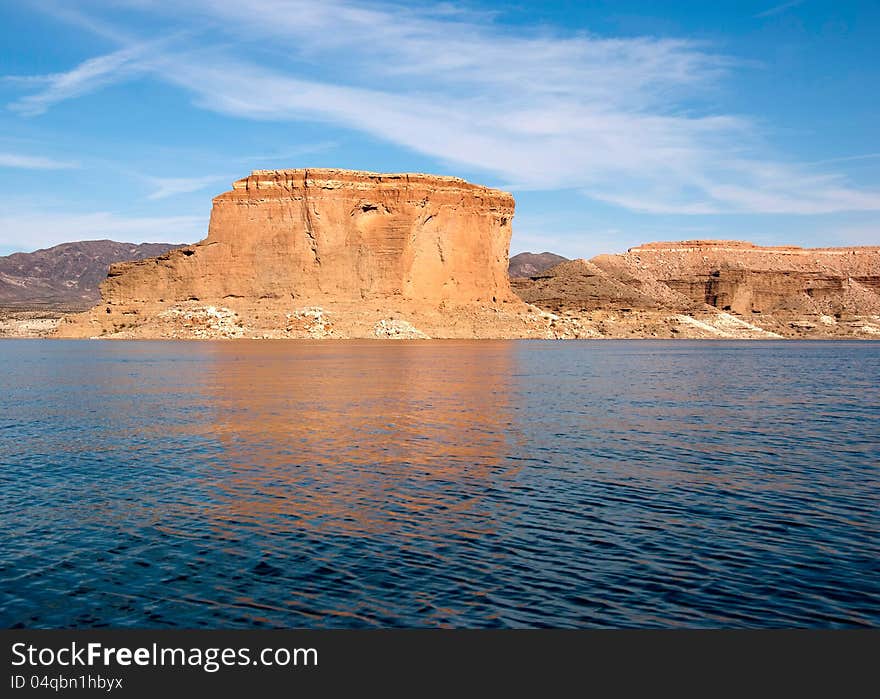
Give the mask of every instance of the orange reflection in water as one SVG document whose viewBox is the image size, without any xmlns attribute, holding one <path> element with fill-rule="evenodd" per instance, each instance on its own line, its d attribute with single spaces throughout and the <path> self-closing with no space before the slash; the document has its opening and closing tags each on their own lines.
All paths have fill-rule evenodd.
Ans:
<svg viewBox="0 0 880 699">
<path fill-rule="evenodd" d="M 229 522 L 255 521 L 262 527 L 328 531 L 351 535 L 393 533 L 397 536 L 440 537 L 451 532 L 461 536 L 480 536 L 493 529 L 499 513 L 484 506 L 484 493 L 498 481 L 516 476 L 505 460 L 511 418 L 509 382 L 515 359 L 514 342 L 366 342 L 249 342 L 219 343 L 213 347 L 211 368 L 205 387 L 216 415 L 212 423 L 226 454 L 212 491 L 221 501 L 214 522 L 224 527 Z"/>
</svg>

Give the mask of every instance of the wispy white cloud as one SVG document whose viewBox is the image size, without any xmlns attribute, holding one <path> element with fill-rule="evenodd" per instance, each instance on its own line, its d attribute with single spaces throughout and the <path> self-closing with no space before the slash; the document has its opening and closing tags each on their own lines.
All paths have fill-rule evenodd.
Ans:
<svg viewBox="0 0 880 699">
<path fill-rule="evenodd" d="M 40 170 L 49 170 L 72 169 L 79 167 L 77 163 L 69 161 L 63 161 L 48 157 L 27 155 L 7 152 L 0 152 L 0 168 L 10 168 Z"/>
<path fill-rule="evenodd" d="M 41 91 L 21 98 L 8 106 L 11 110 L 27 116 L 34 116 L 46 112 L 49 107 L 62 101 L 88 93 L 115 82 L 123 80 L 136 65 L 134 59 L 141 52 L 131 49 L 124 49 L 119 51 L 87 60 L 69 72 L 40 76 L 45 85 Z"/>
<path fill-rule="evenodd" d="M 196 192 L 230 179 L 229 177 L 209 176 L 205 177 L 181 178 L 170 178 L 150 177 L 144 178 L 153 189 L 147 198 L 151 200 L 158 200 L 182 194 Z"/>
<path fill-rule="evenodd" d="M 763 18 L 776 15 L 802 4 L 805 0 L 790 0 L 790 1 L 768 8 L 768 9 L 754 15 L 755 18 Z"/>
<path fill-rule="evenodd" d="M 699 108 L 738 66 L 705 43 L 652 37 L 604 38 L 586 34 L 512 31 L 479 14 L 441 12 L 388 3 L 359 3 L 348 0 L 266 0 L 247 4 L 236 0 L 199 0 L 173 5 L 155 0 L 113 2 L 158 16 L 192 38 L 185 46 L 173 42 L 148 52 L 135 47 L 92 59 L 55 78 L 47 89 L 18 101 L 33 112 L 102 82 L 146 74 L 186 90 L 199 107 L 245 120 L 312 121 L 359 131 L 445 162 L 450 168 L 478 170 L 519 189 L 575 189 L 593 198 L 637 211 L 688 214 L 747 213 L 760 212 L 810 214 L 849 210 L 880 210 L 880 192 L 856 188 L 843 177 L 810 165 L 790 163 L 769 153 L 751 119 Z M 173 194 L 173 187 L 156 190 L 159 197 Z"/>
<path fill-rule="evenodd" d="M 867 160 L 880 159 L 880 152 L 875 153 L 869 153 L 865 154 L 830 158 L 814 161 L 811 165 L 820 165 L 834 163 L 858 161 Z"/>
<path fill-rule="evenodd" d="M 9 109 L 25 116 L 35 116 L 44 113 L 55 104 L 90 93 L 148 72 L 153 68 L 150 63 L 150 57 L 161 51 L 171 40 L 163 39 L 158 41 L 138 42 L 108 54 L 91 58 L 81 63 L 70 71 L 40 76 L 6 76 L 7 80 L 24 84 L 33 82 L 43 87 L 40 91 L 20 98 L 9 105 Z"/>
<path fill-rule="evenodd" d="M 65 242 L 88 239 L 110 239 L 122 242 L 194 242 L 203 238 L 207 229 L 207 216 L 182 215 L 178 216 L 150 217 L 125 216 L 110 212 L 97 212 L 85 213 L 58 211 L 18 211 L 9 213 L 5 210 L 0 213 L 0 247 L 25 251 L 48 247 Z"/>
</svg>

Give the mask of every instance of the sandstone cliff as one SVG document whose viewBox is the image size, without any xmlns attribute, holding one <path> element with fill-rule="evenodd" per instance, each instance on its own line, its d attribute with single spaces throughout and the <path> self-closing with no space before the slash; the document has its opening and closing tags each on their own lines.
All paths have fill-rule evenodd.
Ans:
<svg viewBox="0 0 880 699">
<path fill-rule="evenodd" d="M 415 174 L 386 174 L 328 169 L 256 171 L 214 199 L 207 239 L 150 260 L 114 265 L 101 287 L 102 303 L 88 313 L 72 317 L 58 329 L 64 337 L 494 337 L 531 336 L 546 330 L 546 325 L 510 291 L 507 269 L 514 201 L 512 195 L 455 178 Z"/>
<path fill-rule="evenodd" d="M 578 260 L 562 264 L 527 280 L 514 280 L 514 289 L 524 300 L 560 317 L 555 326 L 567 328 L 571 336 L 768 338 L 777 337 L 880 337 L 880 247 L 831 248 L 763 247 L 739 241 L 686 241 L 646 244 L 619 255 L 600 255 L 589 261 Z"/>
<path fill-rule="evenodd" d="M 880 313 L 880 247 L 829 248 L 763 247 L 736 241 L 686 241 L 678 243 L 654 243 L 630 249 L 624 257 L 631 266 L 647 272 L 673 289 L 695 300 L 733 313 L 754 315 L 790 311 L 808 314 Z"/>
</svg>

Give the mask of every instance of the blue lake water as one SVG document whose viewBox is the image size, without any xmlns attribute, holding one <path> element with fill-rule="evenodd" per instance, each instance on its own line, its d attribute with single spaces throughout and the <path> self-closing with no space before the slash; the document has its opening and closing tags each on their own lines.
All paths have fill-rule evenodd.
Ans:
<svg viewBox="0 0 880 699">
<path fill-rule="evenodd" d="M 0 625 L 32 627 L 787 627 L 880 626 L 880 343 L 598 341 L 594 342 L 89 342 L 6 340 L 0 351 Z"/>
</svg>

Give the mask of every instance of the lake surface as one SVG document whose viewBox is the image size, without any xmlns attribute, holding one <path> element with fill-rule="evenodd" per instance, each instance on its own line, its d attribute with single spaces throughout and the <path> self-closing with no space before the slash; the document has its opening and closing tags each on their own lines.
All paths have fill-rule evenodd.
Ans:
<svg viewBox="0 0 880 699">
<path fill-rule="evenodd" d="M 80 342 L 6 340 L 0 351 L 0 625 L 34 627 L 534 627 L 779 627 L 880 626 L 880 343 L 584 341 L 256 342 Z"/>
</svg>

